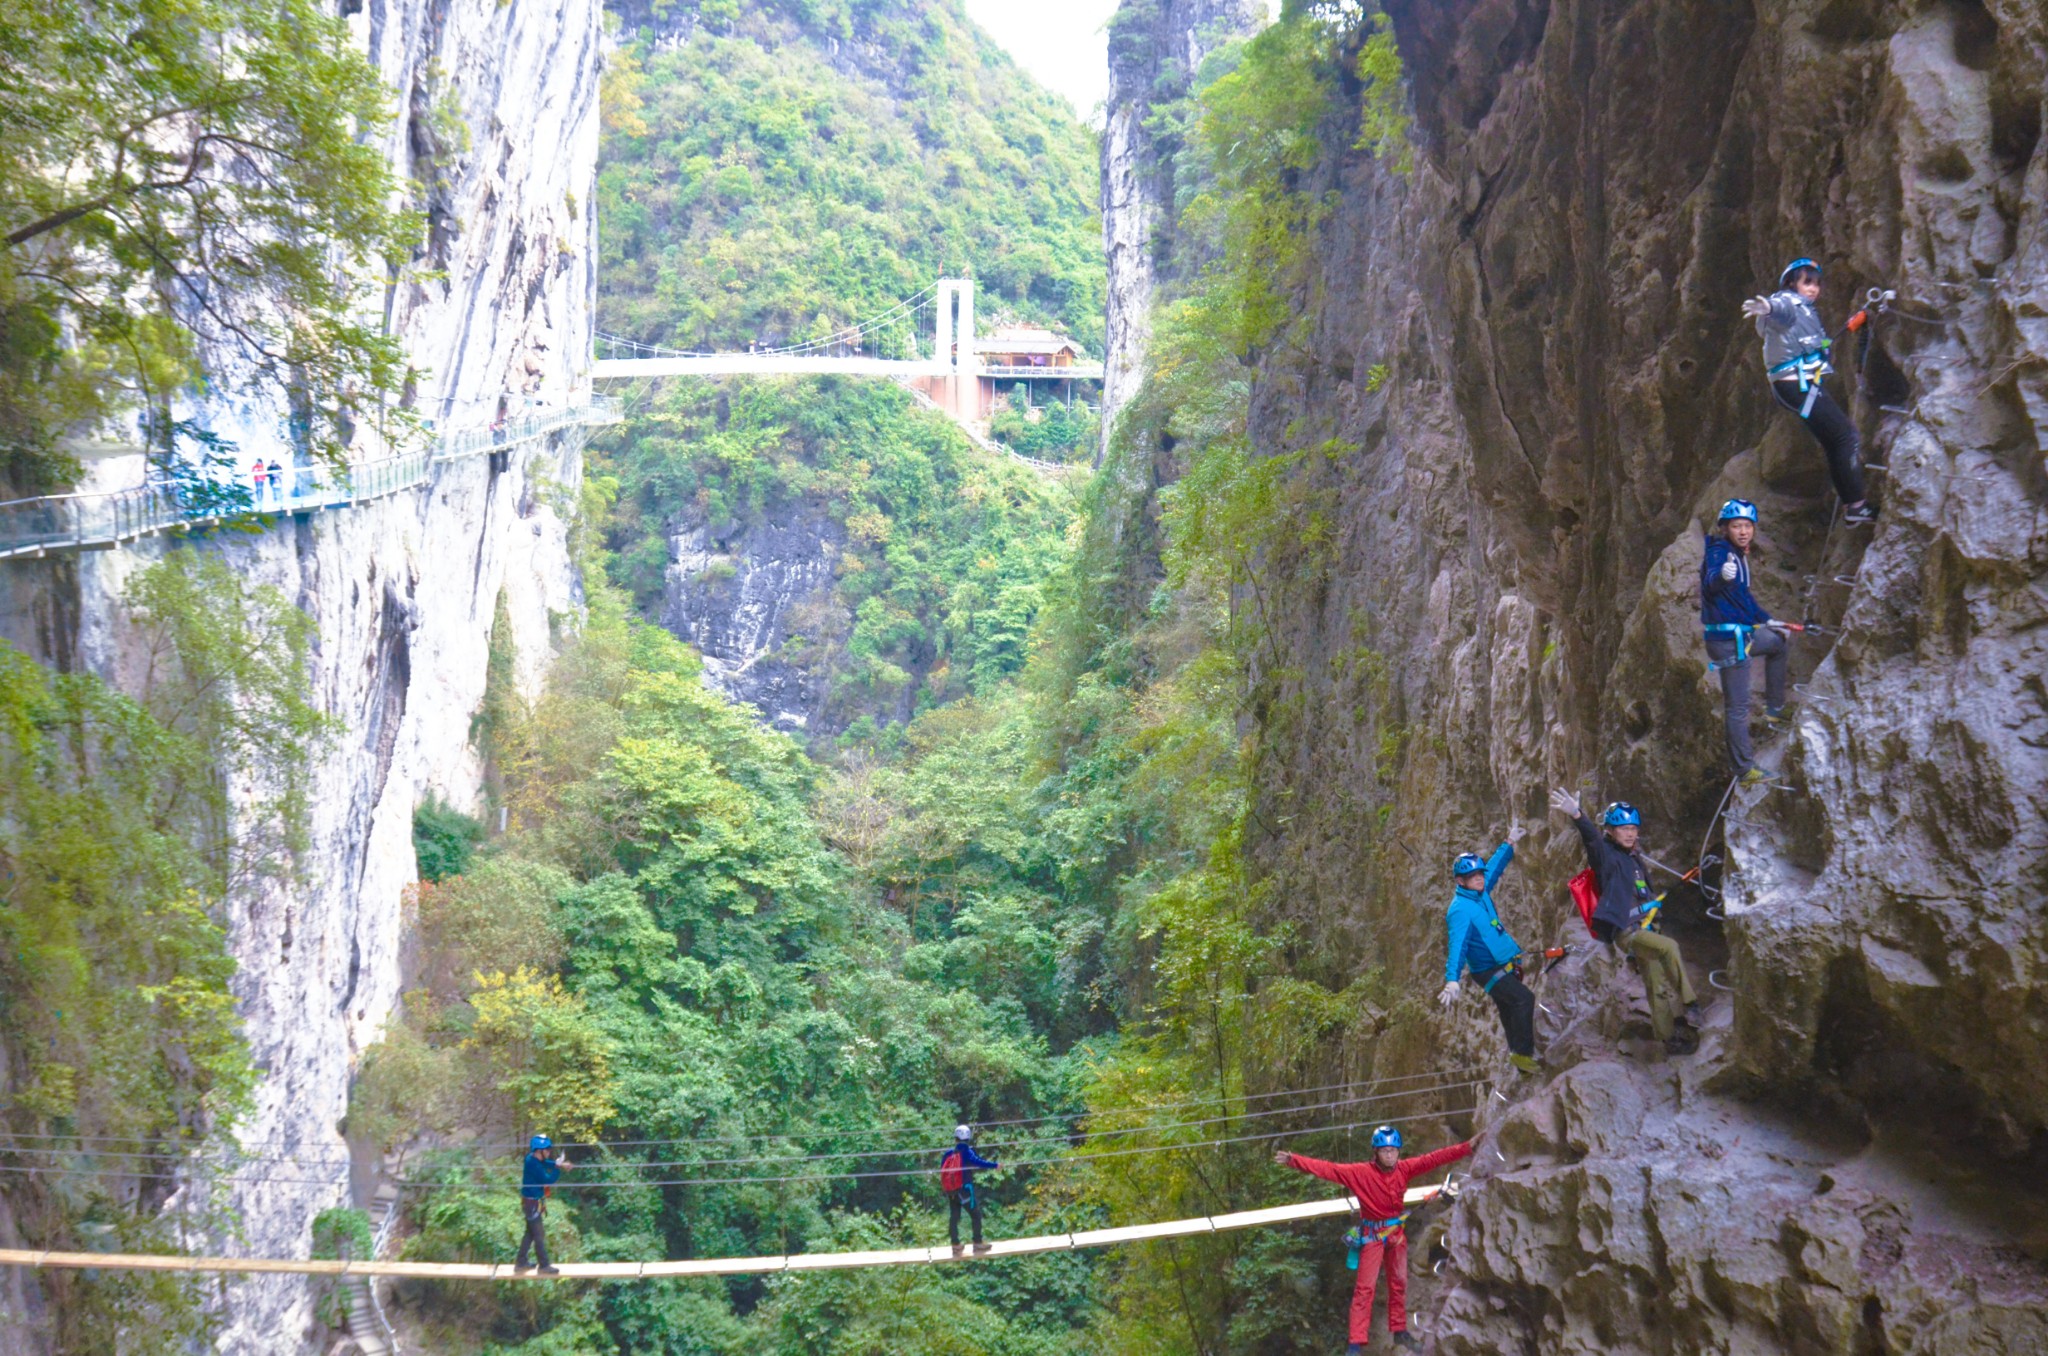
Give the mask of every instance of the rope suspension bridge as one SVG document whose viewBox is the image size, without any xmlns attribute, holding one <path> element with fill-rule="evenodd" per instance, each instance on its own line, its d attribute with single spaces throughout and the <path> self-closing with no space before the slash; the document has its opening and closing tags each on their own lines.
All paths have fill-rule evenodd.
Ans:
<svg viewBox="0 0 2048 1356">
<path fill-rule="evenodd" d="M 1073 1113 L 1028 1117 L 985 1126 L 1010 1132 L 1009 1144 L 1031 1156 L 1005 1162 L 1003 1169 L 1081 1165 L 1094 1160 L 1182 1153 L 1354 1130 L 1375 1124 L 1339 1110 L 1402 1099 L 1458 1100 L 1491 1083 L 1481 1070 L 1469 1068 L 1092 1113 L 1085 1132 L 1075 1129 Z M 1357 1213 L 1358 1201 L 1348 1196 L 1133 1225 L 1062 1231 L 997 1241 L 967 1253 L 944 1244 L 874 1250 L 559 1265 L 559 1279 L 609 1280 L 774 1273 L 927 1264 L 1114 1246 L 1303 1222 Z M 648 1152 L 648 1161 L 584 1159 L 578 1170 L 626 1173 L 614 1181 L 557 1182 L 556 1189 L 637 1190 L 657 1186 L 856 1181 L 875 1178 L 934 1178 L 934 1169 L 859 1168 L 803 1174 L 641 1177 L 639 1170 L 732 1168 L 753 1165 L 786 1170 L 803 1164 L 890 1157 L 929 1158 L 929 1149 L 869 1147 L 799 1156 L 730 1156 L 680 1160 L 660 1155 L 698 1147 L 731 1154 L 728 1147 L 810 1135 L 765 1135 L 609 1142 L 580 1146 L 606 1154 L 634 1148 Z M 225 1274 L 291 1274 L 361 1278 L 423 1278 L 486 1281 L 526 1280 L 536 1274 L 496 1262 L 437 1263 L 367 1259 L 342 1260 L 0 1248 L 0 1266 Z M 150 1168 L 175 1166 L 177 1155 L 126 1138 L 14 1134 L 0 1142 L 1 1171 L 131 1181 L 194 1177 Z M 345 1157 L 308 1157 L 260 1145 L 208 1146 L 235 1159 L 209 1165 L 242 1181 L 335 1188 L 348 1170 Z M 1278 1117 L 1309 1121 L 1286 1128 L 1135 1145 L 1117 1142 L 1133 1136 L 1159 1137 Z M 453 1177 L 386 1181 L 386 1191 L 477 1190 L 490 1184 Z M 854 1143 L 936 1135 L 938 1126 L 898 1125 L 852 1132 Z M 1408 1205 L 1458 1195 L 1455 1177 L 1406 1192 Z M 1083 1133 L 1091 1146 L 1081 1152 L 1050 1153 L 1070 1146 Z M 474 1151 L 511 1151 L 513 1144 L 475 1144 Z M 1187 1111 L 1226 1108 L 1225 1114 L 1189 1117 Z M 123 1162 L 126 1166 L 82 1166 L 79 1161 Z M 1102 1124 L 1120 1117 L 1138 1117 L 1137 1124 Z M 512 1190 L 500 1173 L 492 1180 Z"/>
<path fill-rule="evenodd" d="M 558 1264 L 559 1275 L 539 1279 L 631 1280 L 666 1277 L 698 1277 L 931 1264 L 1131 1244 L 1276 1225 L 1356 1213 L 1358 1204 L 1348 1196 L 1286 1206 L 1188 1218 L 1145 1225 L 1065 1232 L 991 1242 L 966 1254 L 943 1245 L 877 1250 L 704 1259 Z M 221 1274 L 288 1274 L 495 1281 L 531 1280 L 536 1275 L 507 1263 L 455 1263 L 249 1258 L 163 1254 L 128 1254 L 0 1249 L 0 1265 L 68 1269 L 101 1269 Z M 1408 1190 L 1404 1199 L 1410 1206 L 1456 1192 L 1455 1182 Z"/>
</svg>

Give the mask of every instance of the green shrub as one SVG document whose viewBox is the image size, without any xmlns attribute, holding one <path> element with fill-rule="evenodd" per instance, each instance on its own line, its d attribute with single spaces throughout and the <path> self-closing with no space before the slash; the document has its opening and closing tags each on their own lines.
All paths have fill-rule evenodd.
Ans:
<svg viewBox="0 0 2048 1356">
<path fill-rule="evenodd" d="M 437 882 L 468 871 L 476 849 L 484 837 L 484 827 L 480 821 L 455 809 L 435 796 L 431 796 L 414 810 L 413 833 L 418 875 L 424 881 Z"/>
</svg>

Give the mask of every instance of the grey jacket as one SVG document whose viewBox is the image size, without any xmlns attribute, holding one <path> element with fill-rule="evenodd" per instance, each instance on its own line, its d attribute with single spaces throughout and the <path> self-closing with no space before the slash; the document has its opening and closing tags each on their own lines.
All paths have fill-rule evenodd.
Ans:
<svg viewBox="0 0 2048 1356">
<path fill-rule="evenodd" d="M 1771 312 L 1755 320 L 1756 330 L 1763 340 L 1763 359 L 1768 373 L 1773 380 L 1792 380 L 1804 375 L 1808 381 L 1833 371 L 1827 360 L 1830 336 L 1814 305 L 1789 289 L 1780 291 L 1769 297 Z M 1814 359 L 1819 362 L 1806 361 L 1796 367 L 1787 365 L 1799 359 Z"/>
</svg>

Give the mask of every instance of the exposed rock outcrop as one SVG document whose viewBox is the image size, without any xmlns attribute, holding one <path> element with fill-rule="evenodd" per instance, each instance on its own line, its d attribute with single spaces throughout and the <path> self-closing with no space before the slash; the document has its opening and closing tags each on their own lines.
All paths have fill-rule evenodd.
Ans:
<svg viewBox="0 0 2048 1356">
<path fill-rule="evenodd" d="M 839 652 L 853 620 L 835 585 L 847 531 L 822 503 L 802 498 L 778 503 L 722 535 L 703 523 L 680 528 L 673 539 L 662 625 L 702 653 L 706 678 L 733 699 L 753 705 L 777 728 L 791 733 L 822 730 L 833 670 L 830 660 Z"/>
<path fill-rule="evenodd" d="M 1206 57 L 1226 39 L 1255 30 L 1264 8 L 1250 0 L 1131 0 L 1121 6 L 1111 22 L 1106 120 L 1101 139 L 1101 198 L 1108 285 L 1106 300 L 1107 343 L 1102 408 L 1105 440 L 1117 411 L 1132 392 L 1150 329 L 1150 314 L 1160 279 L 1175 275 L 1180 263 L 1175 256 L 1177 119 L 1158 116 L 1188 96 L 1193 77 Z"/>
<path fill-rule="evenodd" d="M 2034 3 L 1799 3 L 1769 10 L 1670 0 L 1618 10 L 1572 0 L 1389 4 L 1416 101 L 1417 166 L 1404 180 L 1355 152 L 1356 114 L 1332 118 L 1324 163 L 1301 187 L 1337 196 L 1317 244 L 1315 331 L 1261 365 L 1251 425 L 1261 449 L 1343 445 L 1299 470 L 1335 529 L 1334 551 L 1293 546 L 1266 564 L 1263 622 L 1277 642 L 1259 821 L 1288 826 L 1250 849 L 1300 936 L 1292 967 L 1336 983 L 1372 964 L 1418 995 L 1439 983 L 1444 858 L 1532 824 L 1502 904 L 1524 944 L 1585 939 L 1562 894 L 1578 845 L 1543 806 L 1547 785 L 1642 805 L 1652 854 L 1682 868 L 1697 858 L 1728 776 L 1693 600 L 1701 528 L 1724 494 L 1762 500 L 1765 604 L 1840 630 L 1800 644 L 1796 733 L 1765 751 L 1787 785 L 1735 794 L 1726 826 L 1726 926 L 1683 890 L 1667 915 L 1709 1003 L 1709 1044 L 1690 1066 L 1644 1055 L 1632 977 L 1580 957 L 1545 982 L 1545 1036 L 1564 1071 L 1481 1108 L 1484 1180 L 1450 1214 L 1431 1330 L 1442 1351 L 2032 1351 L 2048 1339 L 2039 1202 L 2048 920 L 2048 715 L 2041 636 L 2048 577 L 2048 152 L 2041 143 L 2048 16 Z M 1828 260 L 1826 312 L 1837 325 L 1873 285 L 1899 290 L 1861 369 L 1844 372 L 1885 516 L 1876 531 L 1838 526 L 1818 450 L 1763 389 L 1755 337 L 1736 309 L 1797 253 Z M 1376 1071 L 1396 1073 L 1500 1054 L 1491 1008 L 1472 1003 L 1455 1021 L 1397 1015 Z M 1403 742 L 1392 786 L 1381 783 L 1389 735 Z M 1392 802 L 1386 829 L 1367 833 L 1364 808 Z"/>
</svg>

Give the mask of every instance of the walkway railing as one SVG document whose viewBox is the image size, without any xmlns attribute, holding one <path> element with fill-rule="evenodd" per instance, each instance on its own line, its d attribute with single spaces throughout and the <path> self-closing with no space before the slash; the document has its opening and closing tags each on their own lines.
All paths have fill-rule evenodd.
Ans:
<svg viewBox="0 0 2048 1356">
<path fill-rule="evenodd" d="M 425 447 L 390 456 L 353 462 L 339 469 L 323 465 L 280 468 L 278 484 L 267 477 L 178 486 L 162 482 L 119 491 L 57 495 L 0 503 L 0 558 L 106 547 L 162 531 L 202 527 L 249 514 L 300 513 L 364 502 L 424 484 L 438 463 L 509 449 L 569 428 L 614 423 L 621 417 L 615 401 L 594 396 L 590 404 L 533 415 L 495 427 L 472 428 L 444 435 Z"/>
</svg>

